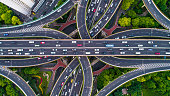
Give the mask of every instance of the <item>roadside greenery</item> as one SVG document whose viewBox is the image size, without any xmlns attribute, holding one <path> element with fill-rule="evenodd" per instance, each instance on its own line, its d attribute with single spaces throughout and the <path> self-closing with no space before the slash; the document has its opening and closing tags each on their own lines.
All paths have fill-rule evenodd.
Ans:
<svg viewBox="0 0 170 96">
<path fill-rule="evenodd" d="M 144 5 L 142 0 L 123 0 L 121 8 L 124 10 L 125 10 L 125 14 L 122 14 L 118 21 L 118 24 L 123 27 L 137 28 L 162 28 L 158 23 L 158 22 L 154 20 L 150 14 L 148 13 L 146 9 L 143 5 Z"/>
<path fill-rule="evenodd" d="M 40 96 L 46 96 L 46 91 L 48 86 L 48 82 L 49 83 L 52 72 L 50 71 L 45 72 L 47 71 L 40 71 L 40 68 L 38 67 L 27 67 L 25 68 L 14 68 L 11 70 L 17 70 L 17 72 L 24 80 L 29 82 L 28 84 L 30 85 L 36 94 L 40 94 Z"/>
<path fill-rule="evenodd" d="M 143 96 L 153 96 L 154 93 L 154 96 L 170 96 L 170 71 L 166 71 L 164 72 L 154 73 L 143 76 L 133 80 L 125 84 L 109 95 L 112 96 L 123 96 L 122 93 L 122 89 L 124 88 L 129 89 L 127 90 L 128 94 L 127 96 L 141 96 L 143 93 Z"/>
<path fill-rule="evenodd" d="M 19 24 L 17 25 L 21 24 L 22 24 L 22 23 L 18 17 L 16 16 L 15 15 L 12 11 L 13 10 L 11 10 L 5 5 L 1 3 L 0 4 L 0 24 L 2 25 L 6 24 L 4 25 L 12 25 L 10 24 L 15 25 Z"/>
<path fill-rule="evenodd" d="M 0 76 L 0 96 L 19 96 L 23 95 L 22 91 L 15 85 L 9 80 L 8 79 L 3 77 L 4 76 Z"/>
<path fill-rule="evenodd" d="M 121 68 L 116 67 L 109 69 L 105 70 L 98 76 L 97 77 L 97 89 L 99 90 L 103 88 L 103 87 L 107 85 L 112 81 L 118 77 L 128 72 L 129 71 L 134 70 L 131 68 L 132 69 L 126 68 Z"/>
<path fill-rule="evenodd" d="M 154 2 L 161 11 L 169 18 L 170 18 L 170 1 L 166 0 L 153 0 Z"/>
</svg>

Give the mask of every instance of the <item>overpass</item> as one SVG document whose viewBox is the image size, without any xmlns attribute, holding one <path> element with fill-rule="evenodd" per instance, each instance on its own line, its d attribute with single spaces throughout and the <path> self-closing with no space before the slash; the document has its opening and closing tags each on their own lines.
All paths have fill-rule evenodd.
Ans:
<svg viewBox="0 0 170 96">
<path fill-rule="evenodd" d="M 68 39 L 62 40 L 63 39 L 59 39 L 55 40 L 0 40 L 0 48 L 1 48 L 0 52 L 0 56 L 47 56 L 169 56 L 170 54 L 169 55 L 170 40 L 158 40 L 148 39 L 146 40 L 140 39 L 93 39 L 95 40 L 89 39 L 83 39 L 85 40 L 79 39 Z"/>
</svg>

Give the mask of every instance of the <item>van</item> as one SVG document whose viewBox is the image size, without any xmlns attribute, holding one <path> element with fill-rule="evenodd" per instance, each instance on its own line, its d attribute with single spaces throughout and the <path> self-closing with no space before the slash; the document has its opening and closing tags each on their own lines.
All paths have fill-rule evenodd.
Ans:
<svg viewBox="0 0 170 96">
<path fill-rule="evenodd" d="M 141 54 L 141 52 L 136 52 L 137 55 Z"/>
</svg>

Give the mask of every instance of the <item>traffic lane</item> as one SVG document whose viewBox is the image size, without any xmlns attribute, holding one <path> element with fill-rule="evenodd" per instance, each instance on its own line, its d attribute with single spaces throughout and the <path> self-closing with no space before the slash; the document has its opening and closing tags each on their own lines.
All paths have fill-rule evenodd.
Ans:
<svg viewBox="0 0 170 96">
<path fill-rule="evenodd" d="M 4 76 L 10 80 L 21 89 L 24 94 L 28 96 L 36 96 L 36 95 L 32 89 L 26 82 L 27 81 L 23 81 L 25 80 L 23 79 L 18 75 L 15 73 L 14 73 L 11 71 L 5 68 L 4 69 L 1 65 L 0 72 L 0 74 Z"/>
<path fill-rule="evenodd" d="M 69 96 L 71 88 L 72 85 L 71 80 L 74 79 L 74 75 L 73 75 L 69 77 L 64 85 L 63 90 L 62 88 L 61 96 Z"/>
<path fill-rule="evenodd" d="M 90 4 L 89 5 L 88 11 L 86 15 L 88 15 L 86 16 L 90 18 L 87 18 L 86 22 L 88 23 L 92 23 L 93 17 L 94 19 L 94 15 L 96 11 L 97 9 L 98 11 L 99 2 L 102 0 L 92 0 Z M 89 10 L 90 10 L 90 11 L 89 12 Z M 89 26 L 88 25 L 88 27 L 89 27 Z"/>
<path fill-rule="evenodd" d="M 80 36 L 82 39 L 90 39 L 90 36 L 87 30 L 85 25 L 81 25 L 83 26 L 79 28 Z"/>
<path fill-rule="evenodd" d="M 63 86 L 61 84 L 66 82 L 64 81 L 66 81 L 68 77 L 72 72 L 79 64 L 78 60 L 77 59 L 73 59 L 63 72 L 60 76 L 56 83 L 55 84 L 52 91 L 50 96 L 56 96 L 57 95 L 58 96 Z"/>
<path fill-rule="evenodd" d="M 46 57 L 48 56 L 44 57 L 42 57 L 27 59 L 16 59 L 18 60 L 12 59 L 14 60 L 7 59 L 9 60 L 2 59 L 0 60 L 0 64 L 1 66 L 14 67 L 20 67 L 33 66 L 37 66 L 43 64 L 45 64 L 51 62 L 60 58 L 61 57 L 50 56 Z"/>
<path fill-rule="evenodd" d="M 79 28 L 83 25 L 85 24 L 85 12 L 86 8 L 80 6 L 78 10 L 77 17 L 78 15 L 77 19 L 78 23 L 78 28 Z"/>
<path fill-rule="evenodd" d="M 161 24 L 162 25 L 169 29 L 170 27 L 170 22 L 168 18 L 163 14 L 161 12 L 159 9 L 158 10 L 156 6 L 153 2 L 153 0 L 147 1 L 149 0 L 143 0 L 146 6 L 146 7 L 149 11 L 154 17 L 154 18 L 160 22 Z"/>
<path fill-rule="evenodd" d="M 92 82 L 93 82 L 92 78 L 92 74 L 93 74 L 91 70 L 91 66 L 89 67 L 88 68 L 83 70 L 84 72 L 84 79 L 85 77 L 84 85 L 85 89 L 87 86 L 87 88 L 91 88 L 92 86 Z M 89 77 L 89 75 L 90 75 L 90 76 Z M 83 96 L 84 96 L 84 95 L 83 94 Z"/>
<path fill-rule="evenodd" d="M 101 19 L 98 21 L 96 25 L 93 25 L 95 26 L 91 29 L 90 30 L 91 34 L 89 34 L 93 37 L 94 37 L 101 31 L 105 24 L 106 25 L 107 24 L 116 11 L 119 6 L 116 5 L 120 4 L 121 0 L 116 0 L 118 1 L 115 1 L 113 6 L 111 8 L 111 5 L 109 5 L 108 9 L 105 14 L 106 15 L 103 15 Z M 102 24 L 98 24 L 101 20 L 102 22 Z"/>
<path fill-rule="evenodd" d="M 2 38 L 17 37 L 40 37 L 44 36 L 45 37 L 49 37 L 57 39 L 69 39 L 70 37 L 65 34 L 62 33 L 58 31 L 39 31 L 35 32 L 29 32 L 15 33 L 11 33 L 13 32 L 9 33 L 5 32 L 6 33 L 0 33 L 0 37 Z M 8 34 L 8 36 L 4 36 L 4 34 Z"/>
<path fill-rule="evenodd" d="M 93 20 L 93 24 L 92 25 L 96 24 L 97 21 L 101 18 L 103 14 L 106 10 L 109 5 L 109 3 L 112 1 L 110 0 L 101 0 L 100 5 L 97 6 L 99 6 L 96 11 L 96 16 L 92 17 L 95 18 Z M 114 2 L 111 3 L 112 5 L 113 3 Z"/>
<path fill-rule="evenodd" d="M 113 34 L 105 38 L 106 39 L 123 39 L 135 37 L 152 36 L 161 37 L 170 38 L 167 36 L 170 36 L 170 34 L 167 30 L 163 30 L 151 29 L 135 29 L 133 30 L 124 31 L 117 33 Z"/>
<path fill-rule="evenodd" d="M 80 94 L 81 89 L 83 82 L 83 75 L 81 70 L 79 71 L 78 72 L 78 73 L 75 79 L 75 81 L 73 85 L 74 85 L 71 92 L 71 96 L 75 96 Z M 75 84 L 76 83 L 78 84 Z"/>
<path fill-rule="evenodd" d="M 142 39 L 134 40 L 135 39 L 128 40 L 130 39 L 126 40 L 106 40 L 108 39 L 104 40 L 99 39 L 97 40 L 71 40 L 73 41 L 69 40 L 70 41 L 66 40 L 0 40 L 1 44 L 0 42 L 0 47 L 15 47 L 13 46 L 18 47 L 61 47 L 59 48 L 66 47 L 80 47 L 78 48 L 85 47 L 106 47 L 106 45 L 114 45 L 111 47 L 127 47 L 126 45 L 128 45 L 128 47 L 167 47 L 169 46 L 169 42 L 170 42 L 169 40 L 140 40 Z M 155 45 L 157 46 L 154 46 Z"/>
<path fill-rule="evenodd" d="M 97 55 L 95 56 L 106 56 L 111 55 L 109 56 L 115 55 L 113 56 L 126 55 L 147 55 L 160 56 L 165 55 L 165 56 L 170 54 L 170 52 L 168 48 L 156 47 L 121 47 L 115 47 L 107 48 L 109 47 L 104 47 L 102 48 L 89 48 L 83 49 L 85 48 L 80 49 L 76 49 L 76 51 L 73 51 L 73 49 L 55 49 L 54 50 L 49 48 L 48 49 L 40 48 L 36 49 L 32 49 L 33 51 L 28 50 L 21 51 L 17 49 L 3 49 L 3 52 L 0 52 L 0 55 L 3 56 L 58 56 L 62 55 L 71 56 L 78 56 L 82 55 L 91 56 Z M 83 61 L 81 62 L 87 63 L 89 63 L 85 61 Z"/>
</svg>

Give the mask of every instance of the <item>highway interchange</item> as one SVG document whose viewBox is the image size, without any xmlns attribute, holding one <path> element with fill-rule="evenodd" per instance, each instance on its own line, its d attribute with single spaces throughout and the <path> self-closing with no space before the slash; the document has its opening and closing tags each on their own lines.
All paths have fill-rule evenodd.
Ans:
<svg viewBox="0 0 170 96">
<path fill-rule="evenodd" d="M 23 92 L 27 96 L 35 96 L 34 92 L 28 84 L 19 76 L 8 69 L 7 67 L 17 67 L 36 66 L 50 62 L 51 62 L 60 58 L 59 56 L 79 56 L 75 57 L 62 73 L 57 81 L 54 86 L 50 96 L 55 96 L 62 95 L 66 94 L 68 88 L 64 89 L 67 90 L 65 93 L 60 92 L 65 88 L 64 85 L 68 85 L 67 81 L 70 78 L 74 78 L 70 75 L 78 68 L 79 68 L 76 78 L 77 78 L 72 86 L 75 87 L 74 84 L 79 81 L 80 83 L 76 88 L 80 88 L 75 91 L 73 87 L 72 90 L 67 96 L 71 96 L 76 94 L 80 94 L 80 89 L 82 88 L 81 96 L 90 96 L 92 91 L 93 83 L 93 78 L 92 69 L 89 61 L 87 56 L 100 56 L 96 58 L 112 66 L 124 67 L 133 68 L 139 68 L 135 70 L 123 75 L 112 82 L 97 93 L 97 96 L 103 96 L 107 95 L 121 85 L 130 80 L 149 73 L 159 71 L 164 71 L 169 70 L 170 66 L 170 60 L 154 60 L 136 59 L 132 60 L 114 57 L 113 56 L 131 55 L 132 56 L 169 56 L 169 52 L 170 40 L 154 39 L 149 40 L 135 39 L 128 39 L 126 38 L 141 37 L 145 36 L 148 37 L 158 37 L 169 38 L 170 34 L 169 29 L 170 26 L 169 19 L 163 15 L 155 5 L 152 0 L 143 0 L 144 4 L 155 19 L 168 30 L 147 28 L 143 29 L 138 29 L 128 30 L 114 34 L 103 39 L 89 39 L 95 37 L 104 27 L 109 21 L 112 17 L 118 8 L 122 0 L 107 0 L 107 2 L 102 2 L 105 0 L 93 0 L 90 2 L 87 0 L 73 1 L 75 0 L 67 0 L 61 7 L 44 16 L 37 20 L 20 25 L 12 27 L 4 27 L 0 28 L 1 33 L 0 34 L 0 38 L 22 37 L 21 40 L 0 40 L 1 56 L 43 56 L 41 57 L 27 59 L 15 60 L 0 60 L 1 64 L 0 70 L 1 75 L 9 79 L 17 85 Z M 49 29 L 41 28 L 51 22 L 60 17 L 71 9 L 71 8 L 77 4 L 77 25 L 78 29 L 81 39 L 73 39 L 67 35 L 59 31 Z M 48 37 L 56 40 L 50 40 L 46 39 L 40 40 L 32 39 L 34 40 L 24 40 L 23 36 L 24 37 Z M 87 4 L 90 3 L 89 8 L 93 13 L 88 13 Z M 92 18 L 92 23 L 88 23 L 85 19 L 90 20 L 89 18 Z M 100 13 L 100 10 L 104 10 L 102 12 L 103 14 Z M 103 7 L 107 4 L 107 8 Z M 106 47 L 108 45 L 111 47 Z M 78 80 L 82 81 L 82 85 L 80 81 Z M 91 4 L 93 4 L 93 8 Z M 32 50 L 36 52 L 32 52 Z"/>
</svg>

